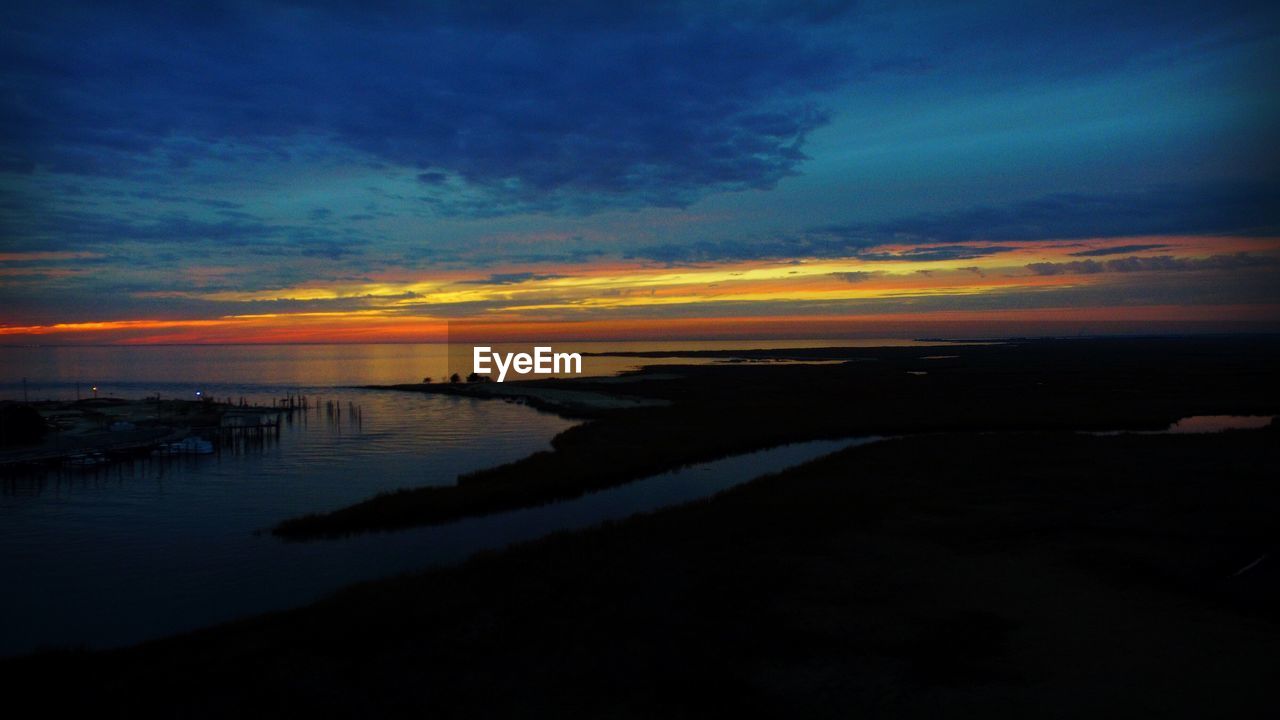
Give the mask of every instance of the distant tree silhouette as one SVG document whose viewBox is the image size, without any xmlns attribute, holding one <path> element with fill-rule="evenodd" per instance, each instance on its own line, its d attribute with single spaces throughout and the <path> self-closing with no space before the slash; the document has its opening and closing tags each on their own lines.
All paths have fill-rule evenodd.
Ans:
<svg viewBox="0 0 1280 720">
<path fill-rule="evenodd" d="M 430 384 L 432 379 L 430 378 L 432 377 L 425 377 L 421 380 L 422 384 Z"/>
<path fill-rule="evenodd" d="M 469 383 L 476 383 L 491 382 L 491 377 L 487 375 L 483 375 L 473 372 L 467 376 L 466 381 Z"/>
<path fill-rule="evenodd" d="M 449 382 L 455 384 L 461 382 L 461 378 L 458 373 L 454 373 L 449 377 Z"/>
</svg>

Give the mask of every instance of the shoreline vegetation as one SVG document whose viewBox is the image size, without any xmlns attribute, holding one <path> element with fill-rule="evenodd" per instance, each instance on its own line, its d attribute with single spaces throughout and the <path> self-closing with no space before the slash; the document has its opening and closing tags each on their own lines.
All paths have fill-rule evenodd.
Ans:
<svg viewBox="0 0 1280 720">
<path fill-rule="evenodd" d="M 792 442 L 860 436 L 972 431 L 1064 431 L 1162 430 L 1185 416 L 1209 414 L 1275 414 L 1280 404 L 1274 395 L 1260 391 L 1273 380 L 1273 365 L 1280 356 L 1280 340 L 1267 336 L 1226 338 L 1193 338 L 1029 340 L 940 347 L 818 348 L 696 352 L 686 354 L 725 358 L 845 361 L 838 364 L 786 364 L 754 363 L 650 367 L 618 378 L 574 378 L 502 383 L 451 383 L 375 386 L 382 389 L 518 401 L 540 410 L 587 421 L 555 436 L 551 449 L 508 464 L 464 475 L 452 486 L 402 489 L 333 511 L 284 520 L 271 533 L 288 540 L 307 540 L 441 523 L 567 499 L 684 466 Z M 685 352 L 636 353 L 640 356 L 673 358 Z"/>
<path fill-rule="evenodd" d="M 859 434 L 902 435 L 840 452 L 699 501 L 475 556 L 464 564 L 353 586 L 313 605 L 110 652 L 58 651 L 0 662 L 0 688 L 11 698 L 34 698 L 46 709 L 192 717 L 289 715 L 368 716 L 850 717 L 1161 715 L 1171 717 L 1260 717 L 1273 702 L 1275 648 L 1280 644 L 1280 486 L 1278 426 L 1200 435 L 1092 434 L 1080 431 L 1161 430 L 1184 416 L 1275 415 L 1280 407 L 1280 337 L 1023 342 L 950 348 L 945 353 L 919 348 L 855 349 L 855 362 L 833 365 L 663 366 L 662 375 L 625 383 L 626 394 L 668 404 L 589 410 L 592 419 L 556 437 L 553 450 L 464 478 L 452 493 L 408 491 L 293 524 L 294 533 L 312 538 L 436 522 L 515 503 L 543 503 L 663 468 L 777 442 Z M 550 387 L 606 393 L 606 381 L 538 381 Z"/>
</svg>

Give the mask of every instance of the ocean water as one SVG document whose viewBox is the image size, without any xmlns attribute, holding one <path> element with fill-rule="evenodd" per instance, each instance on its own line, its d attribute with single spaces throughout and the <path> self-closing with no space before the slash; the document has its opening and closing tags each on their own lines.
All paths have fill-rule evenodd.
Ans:
<svg viewBox="0 0 1280 720">
<path fill-rule="evenodd" d="M 512 461 L 549 447 L 550 439 L 574 423 L 518 404 L 401 392 L 354 389 L 355 385 L 415 382 L 440 355 L 438 345 L 319 346 L 0 348 L 4 368 L 0 396 L 12 399 L 76 398 L 92 395 L 137 398 L 158 393 L 166 397 L 194 397 L 194 393 L 264 402 L 293 392 L 343 407 L 341 418 L 316 408 L 283 424 L 279 436 L 261 447 L 202 456 L 154 457 L 89 469 L 56 468 L 0 478 L 0 656 L 53 647 L 118 645 L 190 630 L 247 615 L 304 604 L 348 584 L 463 559 L 475 551 L 709 494 L 726 486 L 833 451 L 835 444 L 809 443 L 726 460 L 568 502 L 430 528 L 305 543 L 286 543 L 263 531 L 281 520 L 310 512 L 335 509 L 399 487 L 452 484 L 461 473 Z M 602 375 L 635 367 L 636 359 L 616 359 L 613 366 L 596 365 Z"/>
<path fill-rule="evenodd" d="M 332 387 L 416 383 L 428 377 L 440 382 L 453 369 L 469 367 L 471 346 L 434 344 L 336 344 L 328 345 L 264 345 L 82 346 L 0 346 L 0 400 L 74 399 L 93 396 L 95 386 L 99 396 L 138 398 L 159 393 L 166 397 L 193 397 L 196 392 L 219 398 L 244 396 L 268 400 L 290 392 L 309 392 L 312 396 Z M 716 350 L 754 348 L 922 346 L 942 344 L 898 339 L 819 339 L 809 340 L 622 342 L 552 343 L 557 351 L 588 353 L 642 351 Z M 717 359 L 645 358 L 592 356 L 583 358 L 582 375 L 607 376 L 649 365 L 715 363 Z M 504 352 L 528 352 L 531 344 L 498 345 L 493 349 Z"/>
</svg>

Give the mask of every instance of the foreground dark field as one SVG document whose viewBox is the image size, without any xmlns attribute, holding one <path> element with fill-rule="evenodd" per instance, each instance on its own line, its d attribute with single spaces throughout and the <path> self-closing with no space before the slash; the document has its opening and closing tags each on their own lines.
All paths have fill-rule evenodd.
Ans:
<svg viewBox="0 0 1280 720">
<path fill-rule="evenodd" d="M 1274 707 L 1279 587 L 1274 556 L 1238 576 L 1235 572 L 1277 548 L 1280 455 L 1274 429 L 1198 437 L 1047 434 L 952 434 L 899 440 L 858 448 L 702 502 L 588 532 L 557 536 L 446 570 L 358 587 L 312 607 L 120 652 L 36 658 L 0 665 L 7 698 L 34 692 L 42 701 L 168 715 L 652 716 L 767 715 L 814 716 L 1113 716 L 1126 712 L 1192 717 L 1244 717 Z"/>
<path fill-rule="evenodd" d="M 719 367 L 689 370 L 683 379 L 627 384 L 628 392 L 672 399 L 672 406 L 609 413 L 558 438 L 556 450 L 491 472 L 504 495 L 520 475 L 537 488 L 522 500 L 546 500 L 546 468 L 574 468 L 576 485 L 550 485 L 559 492 L 575 493 L 678 458 L 732 451 L 735 429 L 742 444 L 844 433 L 906 433 L 910 436 L 855 448 L 701 502 L 477 557 L 463 565 L 352 588 L 316 605 L 120 651 L 49 654 L 0 663 L 0 688 L 12 704 L 33 696 L 44 708 L 166 716 L 661 717 L 745 715 L 804 717 L 1110 716 L 1269 717 L 1274 707 L 1280 627 L 1279 430 L 1271 428 L 1209 435 L 1087 435 L 1073 429 L 1160 428 L 1186 415 L 1276 413 L 1276 343 L 1268 339 L 1206 341 L 1108 341 L 938 352 L 962 357 L 935 361 L 891 353 L 849 365 L 814 367 Z M 406 518 L 420 523 L 421 496 L 411 495 Z M 592 474 L 590 437 L 600 454 Z"/>
</svg>

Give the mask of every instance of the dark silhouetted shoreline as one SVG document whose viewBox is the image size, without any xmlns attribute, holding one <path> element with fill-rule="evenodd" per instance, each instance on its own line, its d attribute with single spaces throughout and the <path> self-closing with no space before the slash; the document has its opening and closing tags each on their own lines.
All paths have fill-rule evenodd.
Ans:
<svg viewBox="0 0 1280 720">
<path fill-rule="evenodd" d="M 846 359 L 838 365 L 718 365 L 662 366 L 635 374 L 624 385 L 596 377 L 517 383 L 411 385 L 391 386 L 399 390 L 492 397 L 495 390 L 545 411 L 591 420 L 556 436 L 552 451 L 459 478 L 457 486 L 414 489 L 383 495 L 345 509 L 284 521 L 273 531 L 283 538 L 304 539 L 443 522 L 564 499 L 686 465 L 789 442 L 827 438 L 962 431 L 1159 430 L 1191 414 L 1272 414 L 1280 407 L 1275 388 L 1275 367 L 1280 364 L 1280 337 L 1052 340 L 947 347 L 819 348 L 750 351 L 752 357 Z M 553 403 L 545 395 L 564 391 L 584 397 L 623 397 L 620 403 Z"/>
</svg>

